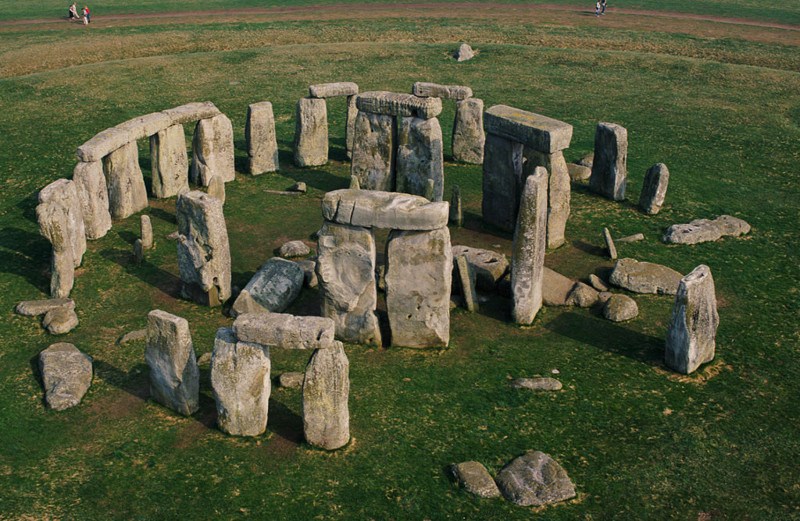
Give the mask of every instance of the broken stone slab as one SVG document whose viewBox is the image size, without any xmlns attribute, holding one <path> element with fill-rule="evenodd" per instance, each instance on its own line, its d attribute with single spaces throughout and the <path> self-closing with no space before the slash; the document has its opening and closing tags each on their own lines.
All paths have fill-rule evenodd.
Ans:
<svg viewBox="0 0 800 521">
<path fill-rule="evenodd" d="M 51 257 L 50 274 L 50 293 L 52 297 L 57 299 L 68 298 L 74 283 L 75 268 L 72 254 L 70 250 L 60 251 L 53 249 Z"/>
<path fill-rule="evenodd" d="M 679 224 L 671 225 L 668 229 L 662 240 L 668 244 L 693 244 L 710 241 L 715 241 L 724 236 L 738 236 L 749 233 L 751 227 L 746 221 L 727 215 L 723 215 L 712 220 L 704 219 L 693 220 L 688 224 Z"/>
<path fill-rule="evenodd" d="M 328 160 L 328 132 L 327 107 L 325 99 L 311 98 L 303 98 L 296 104 L 296 119 L 294 143 L 294 161 L 297 166 L 302 167 L 320 166 L 326 164 Z"/>
<path fill-rule="evenodd" d="M 595 192 L 611 200 L 620 201 L 625 199 L 627 171 L 627 152 L 628 148 L 627 131 L 624 127 L 616 124 L 602 122 L 597 125 L 595 133 L 594 155 L 590 180 L 590 189 Z"/>
<path fill-rule="evenodd" d="M 112 223 L 109 208 L 108 190 L 101 161 L 79 162 L 75 167 L 73 173 L 73 179 L 81 205 L 86 235 L 86 239 L 95 240 L 101 238 L 111 229 Z"/>
<path fill-rule="evenodd" d="M 170 125 L 175 125 L 193 122 L 199 120 L 212 118 L 221 114 L 218 108 L 211 102 L 193 102 L 170 109 L 164 110 L 163 113 L 170 117 Z"/>
<path fill-rule="evenodd" d="M 368 190 L 395 191 L 395 175 L 394 168 L 396 149 L 396 118 L 388 115 L 374 114 L 359 111 L 354 122 L 354 137 L 351 168 L 351 179 L 355 178 L 359 183 L 359 187 Z"/>
<path fill-rule="evenodd" d="M 643 212 L 649 215 L 654 215 L 659 212 L 664 202 L 669 180 L 669 172 L 666 166 L 662 163 L 657 163 L 648 169 L 646 173 L 639 201 L 639 206 Z"/>
<path fill-rule="evenodd" d="M 349 371 L 349 362 L 341 342 L 335 341 L 330 349 L 316 349 L 306 367 L 303 386 L 303 425 L 305 439 L 310 445 L 327 450 L 334 450 L 344 446 L 350 441 L 349 420 L 349 392 L 350 388 Z"/>
<path fill-rule="evenodd" d="M 550 391 L 562 390 L 562 383 L 554 378 L 543 378 L 518 378 L 513 380 L 508 384 L 513 388 Z"/>
<path fill-rule="evenodd" d="M 216 335 L 210 369 L 210 377 L 217 410 L 217 426 L 225 433 L 238 436 L 258 436 L 266 431 L 271 383 L 270 375 L 271 365 L 269 348 L 261 345 L 237 340 L 231 328 L 219 328 Z"/>
<path fill-rule="evenodd" d="M 109 195 L 109 209 L 112 219 L 123 219 L 140 211 L 148 206 L 147 194 L 142 172 L 139 165 L 138 149 L 135 141 L 126 144 L 103 157 L 103 168 Z"/>
<path fill-rule="evenodd" d="M 442 201 L 443 197 L 444 183 L 443 137 L 438 119 L 434 118 L 426 120 L 410 117 L 398 118 L 397 143 L 395 170 L 396 191 L 422 196 L 432 201 Z M 433 185 L 432 195 L 427 192 L 431 181 Z"/>
<path fill-rule="evenodd" d="M 566 298 L 566 304 L 569 305 L 583 307 L 590 307 L 596 303 L 598 299 L 599 292 L 590 286 L 578 281 L 573 286 Z"/>
<path fill-rule="evenodd" d="M 455 55 L 457 62 L 461 62 L 466 61 L 472 59 L 475 55 L 473 50 L 467 43 L 462 43 L 459 48 Z"/>
<path fill-rule="evenodd" d="M 513 460 L 497 474 L 496 482 L 501 492 L 506 499 L 520 506 L 537 506 L 564 501 L 576 496 L 574 486 L 564 469 L 548 455 L 538 451 L 532 451 Z"/>
<path fill-rule="evenodd" d="M 547 249 L 554 249 L 565 243 L 565 233 L 566 225 L 570 212 L 570 205 L 571 193 L 570 180 L 563 154 L 561 151 L 550 154 L 542 153 L 526 147 L 523 152 L 524 161 L 523 174 L 523 179 L 534 171 L 538 167 L 544 167 L 547 172 Z"/>
<path fill-rule="evenodd" d="M 304 374 L 299 372 L 285 372 L 278 376 L 278 383 L 280 387 L 285 388 L 298 388 L 303 386 L 304 380 Z"/>
<path fill-rule="evenodd" d="M 40 190 L 38 196 L 39 203 L 36 208 L 36 213 L 40 234 L 49 240 L 55 252 L 68 253 L 74 267 L 80 266 L 82 257 L 86 250 L 86 234 L 82 206 L 76 185 L 73 181 L 65 179 L 58 179 Z"/>
<path fill-rule="evenodd" d="M 715 355 L 715 337 L 719 323 L 713 278 L 709 266 L 700 265 L 681 279 L 666 336 L 665 353 L 666 365 L 676 371 L 686 374 L 694 372 L 700 365 L 712 361 Z"/>
<path fill-rule="evenodd" d="M 520 209 L 513 240 L 511 266 L 512 316 L 515 323 L 528 325 L 532 323 L 542 304 L 542 280 L 546 245 L 547 225 L 547 191 L 548 175 L 544 167 L 537 167 L 533 174 L 526 178 L 520 204 Z"/>
<path fill-rule="evenodd" d="M 568 306 L 568 298 L 575 285 L 576 281 L 556 272 L 545 266 L 543 270 L 542 296 L 543 302 L 546 306 Z"/>
<path fill-rule="evenodd" d="M 189 164 L 183 125 L 175 124 L 150 136 L 150 146 L 152 181 L 152 195 L 157 198 L 165 198 L 178 195 L 189 190 L 188 178 L 189 174 Z"/>
<path fill-rule="evenodd" d="M 484 105 L 483 100 L 475 98 L 461 100 L 457 102 L 452 138 L 452 154 L 455 161 L 471 164 L 482 164 L 484 155 L 485 135 L 483 128 L 483 119 Z"/>
<path fill-rule="evenodd" d="M 294 262 L 277 257 L 273 257 L 265 262 L 240 293 L 233 304 L 232 313 L 235 316 L 246 313 L 261 313 L 280 312 L 287 308 L 297 297 L 301 290 L 305 276 L 301 267 Z"/>
<path fill-rule="evenodd" d="M 319 282 L 316 273 L 316 267 L 317 263 L 316 260 L 306 259 L 301 259 L 303 260 L 293 261 L 297 264 L 303 269 L 304 275 L 304 286 L 310 288 L 314 288 L 318 287 Z"/>
<path fill-rule="evenodd" d="M 153 233 L 151 221 L 149 215 L 142 215 L 140 218 L 140 227 L 142 246 L 145 250 L 153 248 Z"/>
<path fill-rule="evenodd" d="M 352 82 L 336 82 L 332 83 L 317 84 L 309 86 L 309 97 L 314 98 L 324 98 L 348 96 L 359 94 L 359 88 L 357 84 Z"/>
<path fill-rule="evenodd" d="M 457 100 L 464 100 L 472 97 L 473 93 L 471 88 L 467 86 L 445 85 L 427 82 L 415 82 L 412 87 L 412 92 L 415 96 L 422 97 L 434 97 Z"/>
<path fill-rule="evenodd" d="M 616 294 L 608 299 L 605 303 L 602 312 L 604 317 L 609 320 L 616 322 L 626 321 L 635 318 L 638 314 L 638 306 L 634 300 L 626 295 Z"/>
<path fill-rule="evenodd" d="M 475 248 L 463 245 L 455 245 L 451 248 L 453 257 L 458 257 L 464 254 L 476 275 L 476 282 L 477 288 L 486 291 L 494 291 L 498 282 L 505 274 L 509 267 L 509 263 L 505 256 L 501 253 L 490 250 Z"/>
<path fill-rule="evenodd" d="M 452 466 L 452 472 L 459 486 L 471 493 L 484 498 L 491 498 L 500 496 L 500 492 L 494 480 L 485 467 L 481 463 L 474 461 L 467 461 Z"/>
<path fill-rule="evenodd" d="M 261 344 L 266 346 L 287 349 L 325 349 L 331 347 L 334 341 L 334 321 L 325 317 L 299 316 L 277 313 L 245 313 L 237 317 L 233 325 L 234 333 L 239 340 Z"/>
<path fill-rule="evenodd" d="M 573 131 L 572 125 L 543 115 L 530 112 L 504 105 L 495 105 L 486 110 L 484 117 L 484 127 L 486 132 L 521 144 L 536 151 L 548 154 L 552 154 L 569 147 Z"/>
<path fill-rule="evenodd" d="M 288 258 L 305 256 L 311 253 L 311 248 L 303 242 L 299 240 L 285 242 L 279 249 L 278 253 L 280 257 Z"/>
<path fill-rule="evenodd" d="M 190 181 L 197 185 L 208 186 L 213 176 L 220 176 L 223 182 L 235 181 L 233 130 L 230 119 L 224 113 L 210 118 L 199 120 L 195 128 L 192 145 L 192 160 L 189 173 Z"/>
<path fill-rule="evenodd" d="M 449 216 L 448 221 L 450 225 L 461 227 L 463 224 L 463 215 L 462 202 L 460 193 L 460 189 L 458 185 L 453 185 L 452 193 L 450 201 Z"/>
<path fill-rule="evenodd" d="M 661 294 L 675 295 L 677 291 L 682 275 L 673 269 L 658 264 L 646 262 L 640 262 L 630 258 L 624 258 L 618 260 L 610 277 L 610 284 L 638 293 Z"/>
<path fill-rule="evenodd" d="M 505 231 L 513 232 L 516 223 L 523 177 L 523 144 L 489 133 L 485 140 L 482 182 L 482 215 L 485 221 Z"/>
<path fill-rule="evenodd" d="M 199 388 L 199 373 L 188 324 L 185 319 L 161 310 L 153 310 L 147 316 L 147 335 L 145 357 L 149 372 L 151 398 L 181 415 L 189 416 L 198 410 Z"/>
<path fill-rule="evenodd" d="M 248 105 L 245 134 L 248 158 L 248 167 L 250 175 L 259 175 L 264 173 L 277 171 L 279 167 L 279 156 L 275 128 L 275 123 L 272 104 L 268 101 Z"/>
<path fill-rule="evenodd" d="M 584 181 L 589 179 L 591 175 L 591 168 L 589 167 L 573 163 L 567 163 L 567 170 L 570 177 L 571 181 L 575 182 Z"/>
<path fill-rule="evenodd" d="M 447 202 L 431 202 L 422 197 L 406 194 L 379 191 L 342 189 L 326 193 L 322 202 L 323 217 L 328 221 L 355 226 L 405 230 L 434 230 L 446 227 L 449 214 L 449 206 Z"/>
<path fill-rule="evenodd" d="M 77 315 L 73 309 L 62 307 L 51 309 L 43 317 L 42 325 L 50 334 L 59 335 L 68 333 L 78 326 L 79 322 Z"/>
<path fill-rule="evenodd" d="M 118 344 L 125 344 L 134 341 L 146 338 L 147 334 L 147 329 L 140 329 L 127 333 L 118 339 Z"/>
<path fill-rule="evenodd" d="M 640 241 L 645 239 L 644 234 L 640 233 L 637 233 L 632 235 L 616 239 L 616 242 L 635 242 Z"/>
<path fill-rule="evenodd" d="M 609 289 L 608 285 L 604 282 L 601 278 L 594 274 L 589 274 L 589 280 L 592 287 L 599 292 L 607 292 Z"/>
<path fill-rule="evenodd" d="M 207 190 L 208 195 L 220 200 L 224 204 L 226 196 L 225 187 L 225 183 L 220 176 L 216 175 L 211 177 L 208 185 Z"/>
<path fill-rule="evenodd" d="M 90 387 L 93 375 L 92 364 L 92 358 L 78 350 L 72 343 L 57 343 L 51 345 L 39 354 L 39 367 L 44 385 L 46 403 L 52 410 L 63 410 L 78 405 Z"/>
<path fill-rule="evenodd" d="M 615 260 L 617 259 L 617 253 L 614 241 L 608 228 L 604 226 L 603 233 L 604 239 L 606 246 L 607 251 L 610 259 Z"/>
<path fill-rule="evenodd" d="M 467 259 L 466 255 L 461 255 L 457 257 L 454 257 L 456 285 L 462 296 L 465 308 L 471 312 L 476 312 L 479 308 L 479 304 L 477 294 L 475 290 L 476 282 L 476 275 Z"/>
<path fill-rule="evenodd" d="M 15 309 L 15 313 L 26 316 L 36 316 L 44 314 L 52 310 L 61 308 L 71 310 L 75 310 L 75 303 L 73 299 L 67 298 L 55 298 L 53 299 L 47 299 L 31 301 L 23 301 L 18 303 Z"/>
<path fill-rule="evenodd" d="M 407 117 L 411 116 L 426 119 L 434 118 L 441 113 L 442 103 L 440 98 L 424 97 L 418 97 L 411 94 L 397 93 L 382 91 L 372 91 L 359 94 L 356 99 L 356 105 L 359 111 L 400 117 Z"/>
</svg>

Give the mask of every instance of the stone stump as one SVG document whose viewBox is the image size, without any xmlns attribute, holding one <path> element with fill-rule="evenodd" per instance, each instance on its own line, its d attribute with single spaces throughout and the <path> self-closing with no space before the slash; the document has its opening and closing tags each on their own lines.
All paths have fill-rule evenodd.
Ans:
<svg viewBox="0 0 800 521">
<path fill-rule="evenodd" d="M 302 98 L 296 105 L 296 122 L 294 142 L 294 161 L 297 166 L 301 167 L 320 166 L 326 164 L 328 159 L 328 136 L 327 105 L 325 99 L 315 98 Z"/>
<path fill-rule="evenodd" d="M 350 441 L 349 422 L 349 362 L 341 342 L 335 341 L 331 348 L 315 350 L 306 368 L 303 389 L 303 421 L 305 438 L 310 445 L 327 450 L 334 450 L 342 447 Z"/>
<path fill-rule="evenodd" d="M 146 208 L 148 204 L 146 189 L 143 177 L 138 160 L 138 149 L 135 141 L 129 143 L 114 151 L 103 158 L 103 165 L 109 196 L 109 208 L 112 218 L 123 219 Z"/>
<path fill-rule="evenodd" d="M 483 160 L 485 137 L 483 126 L 483 119 L 484 105 L 483 100 L 474 98 L 457 101 L 452 140 L 453 160 L 470 164 L 481 164 Z"/>
<path fill-rule="evenodd" d="M 649 215 L 654 215 L 659 212 L 664 201 L 668 185 L 669 177 L 669 172 L 665 164 L 661 163 L 657 163 L 650 168 L 646 173 L 639 201 L 639 206 L 643 212 Z"/>
<path fill-rule="evenodd" d="M 426 120 L 413 117 L 403 117 L 399 119 L 397 138 L 396 175 L 396 191 L 428 197 L 428 183 L 433 182 L 433 196 L 430 200 L 439 201 L 443 199 L 444 178 L 443 165 L 443 142 L 441 129 L 438 119 L 434 118 Z"/>
<path fill-rule="evenodd" d="M 93 161 L 91 162 L 79 162 L 75 167 L 73 173 L 73 181 L 76 187 L 81 206 L 85 227 L 86 238 L 92 240 L 102 238 L 111 228 L 112 224 L 109 209 L 108 189 L 103 171 L 102 161 Z"/>
<path fill-rule="evenodd" d="M 273 109 L 270 101 L 259 102 L 248 106 L 245 134 L 248 157 L 248 170 L 251 175 L 257 175 L 267 172 L 277 171 L 279 167 L 279 159 L 275 128 Z"/>
<path fill-rule="evenodd" d="M 188 178 L 189 174 L 189 164 L 183 125 L 175 124 L 150 136 L 150 144 L 152 179 L 152 193 L 155 198 L 165 198 L 178 195 L 189 190 Z"/>
<path fill-rule="evenodd" d="M 483 168 L 482 216 L 487 222 L 505 231 L 513 231 L 516 223 L 522 179 L 523 155 L 523 145 L 505 138 L 489 134 L 485 140 Z"/>
<path fill-rule="evenodd" d="M 354 138 L 351 168 L 351 174 L 357 178 L 361 189 L 369 190 L 394 191 L 395 187 L 394 165 L 395 157 L 395 118 L 389 115 L 375 114 L 359 111 L 354 126 Z"/>
<path fill-rule="evenodd" d="M 544 260 L 546 247 L 547 205 L 547 171 L 542 167 L 537 167 L 534 173 L 527 177 L 520 204 L 520 210 L 514 236 L 512 258 L 511 262 L 512 314 L 514 321 L 519 324 L 531 324 L 542 305 L 542 291 Z"/>
<path fill-rule="evenodd" d="M 719 323 L 713 278 L 709 266 L 700 265 L 681 279 L 675 299 L 675 303 L 666 336 L 665 362 L 667 366 L 678 372 L 689 374 L 696 370 L 700 365 L 712 361 L 715 355 L 715 335 Z"/>
<path fill-rule="evenodd" d="M 546 227 L 547 235 L 546 242 L 549 249 L 556 248 L 565 243 L 565 230 L 570 211 L 571 188 L 568 168 L 562 152 L 558 151 L 551 154 L 544 153 L 529 149 L 525 149 L 524 154 L 526 160 L 524 176 L 530 175 L 537 167 L 545 167 L 548 176 L 547 193 L 547 223 Z"/>
<path fill-rule="evenodd" d="M 199 388 L 199 372 L 187 321 L 185 319 L 160 310 L 154 310 L 148 313 L 145 358 L 149 371 L 151 397 L 163 405 L 185 416 L 189 416 L 198 410 Z"/>
<path fill-rule="evenodd" d="M 190 171 L 190 181 L 197 185 L 207 186 L 213 176 L 220 176 L 224 182 L 235 181 L 234 148 L 232 124 L 227 116 L 221 114 L 213 117 L 199 120 L 194 132 L 192 147 L 192 159 Z"/>
<path fill-rule="evenodd" d="M 628 147 L 627 130 L 618 124 L 600 122 L 597 126 L 595 132 L 594 157 L 590 182 L 590 189 L 595 192 L 605 197 L 617 201 L 625 200 L 627 169 L 627 151 Z"/>
</svg>

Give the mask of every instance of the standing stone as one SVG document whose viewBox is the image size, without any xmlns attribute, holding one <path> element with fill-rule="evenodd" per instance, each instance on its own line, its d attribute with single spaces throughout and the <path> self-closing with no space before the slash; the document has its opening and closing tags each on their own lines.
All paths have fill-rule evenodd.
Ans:
<svg viewBox="0 0 800 521">
<path fill-rule="evenodd" d="M 615 246 L 614 241 L 608 228 L 604 227 L 603 231 L 604 239 L 609 257 L 613 260 L 617 260 L 617 251 Z"/>
<path fill-rule="evenodd" d="M 627 151 L 628 147 L 627 130 L 623 127 L 617 124 L 601 122 L 597 125 L 595 135 L 594 156 L 590 181 L 590 189 L 595 192 L 605 197 L 617 201 L 625 200 L 627 168 Z"/>
<path fill-rule="evenodd" d="M 80 162 L 74 167 L 73 178 L 80 201 L 85 227 L 86 238 L 93 240 L 101 238 L 111 229 L 112 224 L 109 209 L 108 191 L 101 161 Z"/>
<path fill-rule="evenodd" d="M 433 201 L 442 201 L 444 184 L 443 159 L 443 141 L 441 129 L 438 119 L 432 118 L 427 120 L 411 117 L 399 118 L 397 138 L 396 179 L 396 191 L 424 196 Z M 428 186 L 432 181 L 433 187 L 433 194 L 428 194 Z"/>
<path fill-rule="evenodd" d="M 225 202 L 226 193 L 225 192 L 225 183 L 220 176 L 214 175 L 211 179 L 208 185 L 207 194 L 218 199 L 223 203 Z"/>
<path fill-rule="evenodd" d="M 143 244 L 142 239 L 136 239 L 133 245 L 133 253 L 135 264 L 139 265 L 143 263 L 145 258 L 145 249 Z"/>
<path fill-rule="evenodd" d="M 74 267 L 80 266 L 82 257 L 86 250 L 86 234 L 82 207 L 77 188 L 73 181 L 65 179 L 58 179 L 40 190 L 38 197 L 39 203 L 36 208 L 37 221 L 39 225 L 40 234 L 49 240 L 54 251 L 69 255 Z"/>
<path fill-rule="evenodd" d="M 152 193 L 155 198 L 165 198 L 178 195 L 189 190 L 188 178 L 189 164 L 183 125 L 175 124 L 150 136 L 150 145 L 152 180 Z"/>
<path fill-rule="evenodd" d="M 462 201 L 460 193 L 460 189 L 458 185 L 454 185 L 453 188 L 450 202 L 449 217 L 449 224 L 460 227 L 463 225 L 463 216 Z"/>
<path fill-rule="evenodd" d="M 520 193 L 522 181 L 522 162 L 523 144 L 490 134 L 486 136 L 484 154 L 482 187 L 483 185 L 482 212 L 485 221 L 505 231 L 513 231 L 516 224 Z"/>
<path fill-rule="evenodd" d="M 45 390 L 45 399 L 48 407 L 57 410 L 63 410 L 78 405 L 90 386 L 93 374 L 92 367 L 92 358 L 78 350 L 73 344 L 65 343 L 56 343 L 41 352 L 39 356 L 39 366 Z"/>
<path fill-rule="evenodd" d="M 479 305 L 477 294 L 475 289 L 476 285 L 476 275 L 467 259 L 466 255 L 461 255 L 455 258 L 455 271 L 459 288 L 463 298 L 464 306 L 468 311 L 474 312 L 478 311 Z"/>
<path fill-rule="evenodd" d="M 141 238 L 143 249 L 147 250 L 153 248 L 153 233 L 151 221 L 149 215 L 141 215 Z"/>
<path fill-rule="evenodd" d="M 546 169 L 548 177 L 548 185 L 547 198 L 548 202 L 547 219 L 547 248 L 556 248 L 565 243 L 565 230 L 570 211 L 571 186 L 569 174 L 564 157 L 562 152 L 545 153 L 526 148 L 524 153 L 526 158 L 524 176 L 534 171 L 535 168 L 540 166 Z"/>
<path fill-rule="evenodd" d="M 449 231 L 446 227 L 426 232 L 391 230 L 386 248 L 386 304 L 392 338 L 392 345 L 411 347 L 443 347 L 449 344 L 450 300 L 452 277 L 452 253 Z"/>
<path fill-rule="evenodd" d="M 259 175 L 264 173 L 277 171 L 279 167 L 279 158 L 275 128 L 275 124 L 272 104 L 268 101 L 248 105 L 245 134 L 248 157 L 248 170 L 251 175 Z"/>
<path fill-rule="evenodd" d="M 179 236 L 177 245 L 179 270 L 183 284 L 182 295 L 204 305 L 215 306 L 225 302 L 231 295 L 231 262 L 228 236 L 221 201 L 200 191 L 191 191 L 180 195 L 177 201 L 177 216 Z"/>
<path fill-rule="evenodd" d="M 719 321 L 716 302 L 714 281 L 709 266 L 700 265 L 681 279 L 666 337 L 665 359 L 667 366 L 678 372 L 689 374 L 696 370 L 700 365 L 712 361 L 715 355 L 715 336 Z"/>
<path fill-rule="evenodd" d="M 520 210 L 514 236 L 511 266 L 512 301 L 512 315 L 515 322 L 526 325 L 531 324 L 542 305 L 542 288 L 544 261 L 546 245 L 547 207 L 547 171 L 542 167 L 538 167 L 526 180 L 520 204 Z"/>
<path fill-rule="evenodd" d="M 210 369 L 210 377 L 217 410 L 217 424 L 222 431 L 232 435 L 245 436 L 257 436 L 265 432 L 267 423 L 269 398 L 271 390 L 270 372 L 271 365 L 269 348 L 259 344 L 237 341 L 231 328 L 219 328 L 216 335 Z"/>
<path fill-rule="evenodd" d="M 351 160 L 352 158 L 355 136 L 355 122 L 358 115 L 358 109 L 356 103 L 357 95 L 351 95 L 347 97 L 347 107 L 345 131 L 346 157 Z"/>
<path fill-rule="evenodd" d="M 51 273 L 50 288 L 50 295 L 55 299 L 68 298 L 74 285 L 74 278 L 75 268 L 72 254 L 70 250 L 64 250 L 60 251 L 53 249 L 51 258 L 50 275 Z"/>
<path fill-rule="evenodd" d="M 325 222 L 318 233 L 318 255 L 316 271 L 320 286 L 322 315 L 333 319 L 337 338 L 352 343 L 381 345 L 381 335 L 376 314 L 377 295 L 375 278 L 376 248 L 372 229 Z"/>
<path fill-rule="evenodd" d="M 278 257 L 274 257 L 265 262 L 240 293 L 232 306 L 232 314 L 236 316 L 246 313 L 277 313 L 282 311 L 297 298 L 301 290 L 305 276 L 302 268 L 296 263 Z"/>
<path fill-rule="evenodd" d="M 342 447 L 350 441 L 349 422 L 349 362 L 341 342 L 336 341 L 331 349 L 316 349 L 306 368 L 303 389 L 303 421 L 305 438 L 310 445 L 327 450 L 334 450 Z"/>
<path fill-rule="evenodd" d="M 658 163 L 649 168 L 646 173 L 639 201 L 639 205 L 643 212 L 649 215 L 654 215 L 659 212 L 664 201 L 668 185 L 669 177 L 669 172 L 666 166 L 662 163 Z"/>
<path fill-rule="evenodd" d="M 199 120 L 194 132 L 192 147 L 192 160 L 190 172 L 190 181 L 197 185 L 207 186 L 213 176 L 220 176 L 224 182 L 235 181 L 233 130 L 231 122 L 227 116 L 222 114 L 209 118 Z"/>
<path fill-rule="evenodd" d="M 185 416 L 189 416 L 198 410 L 199 388 L 199 372 L 187 321 L 185 319 L 160 310 L 153 310 L 147 316 L 147 334 L 145 358 L 149 371 L 151 397 L 163 405 Z"/>
<path fill-rule="evenodd" d="M 452 144 L 453 160 L 470 164 L 482 164 L 484 152 L 485 136 L 483 128 L 483 118 L 484 104 L 482 99 L 470 98 L 456 102 L 456 114 L 453 127 Z"/>
<path fill-rule="evenodd" d="M 381 115 L 359 111 L 355 123 L 355 132 L 351 169 L 351 174 L 357 178 L 362 189 L 386 191 L 394 191 L 395 187 L 394 165 L 395 157 L 395 117 L 388 115 Z"/>
<path fill-rule="evenodd" d="M 456 54 L 456 58 L 458 62 L 466 61 L 474 57 L 474 52 L 470 46 L 466 43 L 462 43 L 459 48 Z"/>
<path fill-rule="evenodd" d="M 296 105 L 296 122 L 294 142 L 294 161 L 296 165 L 301 167 L 318 166 L 326 164 L 328 159 L 328 134 L 327 107 L 325 99 L 309 98 L 302 98 Z"/>
<path fill-rule="evenodd" d="M 133 141 L 112 152 L 103 158 L 103 167 L 108 189 L 110 215 L 115 219 L 123 219 L 142 210 L 148 206 L 147 194 L 142 172 L 139 165 L 137 143 Z"/>
<path fill-rule="evenodd" d="M 506 499 L 520 506 L 536 506 L 563 501 L 575 497 L 576 493 L 574 487 L 565 470 L 549 456 L 539 451 L 532 451 L 513 460 L 497 474 L 496 482 L 501 492 Z"/>
</svg>

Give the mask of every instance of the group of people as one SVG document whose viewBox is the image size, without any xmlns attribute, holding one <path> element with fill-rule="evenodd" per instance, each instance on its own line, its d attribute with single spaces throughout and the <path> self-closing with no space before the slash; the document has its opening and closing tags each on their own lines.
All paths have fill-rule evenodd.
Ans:
<svg viewBox="0 0 800 521">
<path fill-rule="evenodd" d="M 605 14 L 606 6 L 606 0 L 599 0 L 597 1 L 596 2 L 596 11 L 595 15 L 598 16 L 603 15 Z"/>
<path fill-rule="evenodd" d="M 78 15 L 76 4 L 72 3 L 69 8 L 68 13 L 68 17 L 70 21 L 79 21 L 82 19 L 83 23 L 86 24 L 90 23 L 90 15 L 89 8 L 86 6 L 83 7 L 82 12 L 82 17 Z"/>
</svg>

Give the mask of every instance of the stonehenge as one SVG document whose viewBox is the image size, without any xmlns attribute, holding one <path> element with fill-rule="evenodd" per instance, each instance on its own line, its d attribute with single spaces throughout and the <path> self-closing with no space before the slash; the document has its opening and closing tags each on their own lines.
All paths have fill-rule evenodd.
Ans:
<svg viewBox="0 0 800 521">
<path fill-rule="evenodd" d="M 665 349 L 665 361 L 667 366 L 676 371 L 686 374 L 692 373 L 702 364 L 713 360 L 715 353 L 715 340 L 717 328 L 719 324 L 714 282 L 710 268 L 705 265 L 699 265 L 681 280 L 677 291 L 673 310 L 666 336 Z"/>
<path fill-rule="evenodd" d="M 277 171 L 279 167 L 279 160 L 272 102 L 266 101 L 252 104 L 248 106 L 245 134 L 248 158 L 248 170 L 251 175 L 258 175 L 263 173 Z"/>
<path fill-rule="evenodd" d="M 148 314 L 145 359 L 149 369 L 150 393 L 152 398 L 163 405 L 185 416 L 189 416 L 198 410 L 199 390 L 199 373 L 188 324 L 185 319 L 160 310 L 153 310 Z"/>
<path fill-rule="evenodd" d="M 526 178 L 520 205 L 519 215 L 514 235 L 511 268 L 512 300 L 512 316 L 516 323 L 528 325 L 532 323 L 542 304 L 542 290 L 544 262 L 546 245 L 547 203 L 547 171 L 542 167 L 537 167 L 534 173 Z"/>
<path fill-rule="evenodd" d="M 591 190 L 611 200 L 620 201 L 625 199 L 627 175 L 627 130 L 622 126 L 612 123 L 601 122 L 596 126 L 594 148 L 594 156 L 589 186 Z"/>
<path fill-rule="evenodd" d="M 326 164 L 328 160 L 328 137 L 327 98 L 340 97 L 347 97 L 346 128 L 345 144 L 347 157 L 351 158 L 353 143 L 354 123 L 357 112 L 355 99 L 359 91 L 358 85 L 351 82 L 337 82 L 309 86 L 309 97 L 303 98 L 297 103 L 295 135 L 294 142 L 294 162 L 299 167 L 320 166 Z"/>
</svg>

